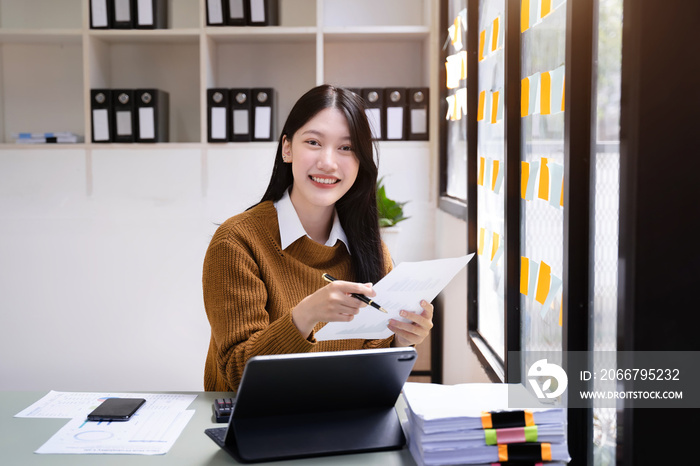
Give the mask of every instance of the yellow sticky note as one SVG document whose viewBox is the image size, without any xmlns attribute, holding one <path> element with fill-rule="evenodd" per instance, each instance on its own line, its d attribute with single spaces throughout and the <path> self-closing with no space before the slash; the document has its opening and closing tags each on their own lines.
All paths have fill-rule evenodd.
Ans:
<svg viewBox="0 0 700 466">
<path fill-rule="evenodd" d="M 540 75 L 540 84 L 541 88 L 540 99 L 540 113 L 543 115 L 547 115 L 551 113 L 551 76 L 549 72 L 542 72 Z"/>
<path fill-rule="evenodd" d="M 496 17 L 493 22 L 492 31 L 491 52 L 496 51 L 498 47 L 498 40 L 500 21 L 500 17 Z"/>
<path fill-rule="evenodd" d="M 484 53 L 486 30 L 484 30 L 480 32 L 479 41 L 479 51 L 478 60 L 481 61 L 484 59 Z"/>
<path fill-rule="evenodd" d="M 551 12 L 551 0 L 541 0 L 541 13 L 540 17 L 543 18 L 548 14 Z"/>
<path fill-rule="evenodd" d="M 495 255 L 498 250 L 499 244 L 499 236 L 495 231 L 493 234 L 493 239 L 491 255 L 491 261 L 493 261 Z"/>
<path fill-rule="evenodd" d="M 485 238 L 485 228 L 481 228 L 479 234 L 479 239 L 477 252 L 478 256 L 483 254 Z"/>
<path fill-rule="evenodd" d="M 492 100 L 491 119 L 490 123 L 495 124 L 497 121 L 499 95 L 499 91 L 495 91 L 492 95 Z"/>
<path fill-rule="evenodd" d="M 528 162 L 523 161 L 521 164 L 521 198 L 526 200 L 527 189 L 529 178 L 530 166 Z"/>
<path fill-rule="evenodd" d="M 564 205 L 564 184 L 562 180 L 561 196 L 560 197 L 560 206 L 563 207 Z"/>
<path fill-rule="evenodd" d="M 500 161 L 498 160 L 494 160 L 493 162 L 492 181 L 491 186 L 491 190 L 495 190 L 495 188 L 498 176 L 500 165 Z"/>
<path fill-rule="evenodd" d="M 545 200 L 549 200 L 549 184 L 550 182 L 549 177 L 548 158 L 541 158 L 540 181 L 538 195 L 539 198 Z"/>
<path fill-rule="evenodd" d="M 454 35 L 452 38 L 452 44 L 456 49 L 461 49 L 463 45 L 461 42 L 462 30 L 461 31 L 462 24 L 459 16 L 457 16 L 454 21 Z"/>
<path fill-rule="evenodd" d="M 520 282 L 520 293 L 526 296 L 528 295 L 529 279 L 529 260 L 526 256 L 521 256 L 521 260 L 520 275 L 521 273 Z"/>
<path fill-rule="evenodd" d="M 535 300 L 541 304 L 544 304 L 548 295 L 550 287 L 551 279 L 551 267 L 543 261 L 541 260 L 538 275 L 538 279 Z"/>
<path fill-rule="evenodd" d="M 521 117 L 526 117 L 529 113 L 529 98 L 530 94 L 529 83 L 529 78 L 526 77 L 521 80 Z"/>
<path fill-rule="evenodd" d="M 559 321 L 559 325 L 560 327 L 563 326 L 563 298 L 561 302 L 560 300 L 560 306 Z"/>
<path fill-rule="evenodd" d="M 565 111 L 565 79 L 564 77 L 562 88 L 562 95 L 561 106 L 561 110 L 562 112 Z"/>
<path fill-rule="evenodd" d="M 483 120 L 484 116 L 484 108 L 486 93 L 486 91 L 481 91 L 479 95 L 478 109 L 477 116 L 477 121 L 479 121 Z"/>
<path fill-rule="evenodd" d="M 479 171 L 478 175 L 478 179 L 477 181 L 479 186 L 484 186 L 484 182 L 485 164 L 485 159 L 484 157 L 480 157 L 479 161 L 480 161 Z"/>
<path fill-rule="evenodd" d="M 521 0 L 521 33 L 529 29 L 530 2 L 530 0 Z M 538 0 L 533 0 L 536 1 Z"/>
</svg>

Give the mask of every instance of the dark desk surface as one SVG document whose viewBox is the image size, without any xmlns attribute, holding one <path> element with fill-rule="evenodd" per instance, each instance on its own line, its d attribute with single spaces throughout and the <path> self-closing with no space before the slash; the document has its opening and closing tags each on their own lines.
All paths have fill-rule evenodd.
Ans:
<svg viewBox="0 0 700 466">
<path fill-rule="evenodd" d="M 225 426 L 214 422 L 212 411 L 212 404 L 215 398 L 226 397 L 228 393 L 206 392 L 196 392 L 197 397 L 188 409 L 195 409 L 194 415 L 168 454 L 154 456 L 132 455 L 41 455 L 33 453 L 67 423 L 68 419 L 13 418 L 13 416 L 43 397 L 47 392 L 6 392 L 0 392 L 0 464 L 10 466 L 55 465 L 75 466 L 86 465 L 184 465 L 188 466 L 207 465 L 211 466 L 236 464 L 235 460 L 204 434 L 205 428 Z M 322 465 L 355 466 L 415 466 L 415 462 L 406 448 L 396 451 L 333 456 L 267 463 L 282 466 L 291 465 L 318 466 Z"/>
</svg>

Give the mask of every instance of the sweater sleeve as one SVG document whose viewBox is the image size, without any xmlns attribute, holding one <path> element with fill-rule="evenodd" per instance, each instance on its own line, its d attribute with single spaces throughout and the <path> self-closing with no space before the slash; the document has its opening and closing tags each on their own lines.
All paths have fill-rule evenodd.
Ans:
<svg viewBox="0 0 700 466">
<path fill-rule="evenodd" d="M 212 243 L 205 256 L 203 271 L 203 291 L 205 308 L 212 331 L 212 339 L 216 349 L 215 360 L 218 373 L 217 378 L 224 379 L 230 388 L 236 389 L 239 383 L 247 360 L 253 356 L 260 355 L 310 352 L 315 345 L 303 337 L 292 322 L 291 313 L 271 323 L 266 306 L 268 295 L 265 283 L 261 279 L 259 267 L 248 248 L 233 241 L 225 240 Z"/>
</svg>

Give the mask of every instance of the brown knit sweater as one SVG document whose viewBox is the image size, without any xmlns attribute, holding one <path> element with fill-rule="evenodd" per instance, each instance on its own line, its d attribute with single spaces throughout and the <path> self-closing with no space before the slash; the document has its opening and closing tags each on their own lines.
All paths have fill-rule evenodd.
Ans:
<svg viewBox="0 0 700 466">
<path fill-rule="evenodd" d="M 338 241 L 334 247 L 323 246 L 304 236 L 285 249 L 281 249 L 277 212 L 272 201 L 266 201 L 243 213 L 229 219 L 218 228 L 209 246 L 204 260 L 203 275 L 203 289 L 205 309 L 211 326 L 211 339 L 204 372 L 204 388 L 209 391 L 230 391 L 237 390 L 247 359 L 259 355 L 347 350 L 366 348 L 388 347 L 394 336 L 384 340 L 344 340 L 316 342 L 314 335 L 325 323 L 319 323 L 308 339 L 301 335 L 291 319 L 291 311 L 300 301 L 326 284 L 322 278 L 324 271 L 341 280 L 353 280 L 350 256 L 344 244 Z M 386 274 L 391 270 L 391 260 L 385 246 Z"/>
</svg>

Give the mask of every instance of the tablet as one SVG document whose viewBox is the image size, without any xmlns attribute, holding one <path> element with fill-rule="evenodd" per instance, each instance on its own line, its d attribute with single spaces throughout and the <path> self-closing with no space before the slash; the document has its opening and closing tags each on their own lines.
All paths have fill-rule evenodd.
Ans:
<svg viewBox="0 0 700 466">
<path fill-rule="evenodd" d="M 240 462 L 254 462 L 401 448 L 406 443 L 394 406 L 416 360 L 416 351 L 412 348 L 388 348 L 382 349 L 259 356 L 251 358 L 245 367 L 228 427 L 208 429 L 204 432 Z"/>
</svg>

